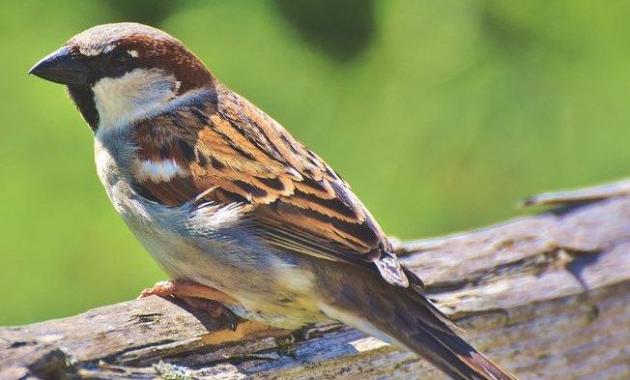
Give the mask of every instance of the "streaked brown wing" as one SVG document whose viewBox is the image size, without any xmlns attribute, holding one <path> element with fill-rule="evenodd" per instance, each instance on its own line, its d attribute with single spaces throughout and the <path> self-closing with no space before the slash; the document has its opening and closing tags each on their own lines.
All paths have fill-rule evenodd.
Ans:
<svg viewBox="0 0 630 380">
<path fill-rule="evenodd" d="M 406 286 L 407 280 L 381 229 L 343 180 L 315 154 L 299 143 L 275 121 L 246 100 L 226 88 L 219 88 L 216 94 L 208 94 L 203 100 L 180 107 L 176 110 L 145 121 L 137 126 L 138 161 L 133 174 L 137 190 L 145 196 L 166 205 L 180 205 L 193 199 L 209 189 L 214 189 L 203 197 L 208 200 L 224 203 L 238 202 L 245 205 L 251 219 L 269 244 L 296 252 L 332 260 L 368 264 L 373 262 L 387 281 L 394 284 Z"/>
</svg>

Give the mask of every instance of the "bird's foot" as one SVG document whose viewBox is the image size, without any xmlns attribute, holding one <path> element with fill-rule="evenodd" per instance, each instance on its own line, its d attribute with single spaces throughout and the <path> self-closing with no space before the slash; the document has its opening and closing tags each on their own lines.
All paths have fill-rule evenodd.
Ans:
<svg viewBox="0 0 630 380">
<path fill-rule="evenodd" d="M 216 301 L 206 299 L 190 297 L 183 297 L 182 300 L 192 308 L 203 312 L 209 315 L 213 319 L 221 322 L 229 327 L 232 331 L 236 331 L 240 320 L 238 316 L 234 314 L 231 310 L 221 303 Z"/>
<path fill-rule="evenodd" d="M 161 281 L 157 283 L 151 288 L 144 289 L 137 299 L 145 298 L 149 296 L 154 295 L 164 298 L 173 298 L 181 300 L 191 307 L 192 309 L 199 310 L 207 314 L 213 319 L 222 321 L 226 323 L 231 330 L 236 330 L 240 319 L 228 308 L 224 305 L 237 305 L 237 301 L 228 295 L 216 289 L 192 282 L 180 280 L 174 280 L 170 281 Z"/>
<path fill-rule="evenodd" d="M 143 290 L 139 296 L 138 299 L 147 297 L 153 295 L 164 297 L 186 298 L 188 297 L 205 299 L 215 301 L 224 304 L 239 304 L 236 300 L 230 296 L 214 288 L 190 281 L 178 280 L 172 280 L 170 281 L 162 281 L 158 282 L 152 287 Z"/>
</svg>

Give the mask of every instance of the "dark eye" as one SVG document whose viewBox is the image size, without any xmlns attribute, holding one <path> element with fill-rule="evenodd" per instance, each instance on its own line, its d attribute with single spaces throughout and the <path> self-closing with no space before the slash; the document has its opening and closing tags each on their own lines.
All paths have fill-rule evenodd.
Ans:
<svg viewBox="0 0 630 380">
<path fill-rule="evenodd" d="M 119 50 L 112 53 L 111 62 L 113 65 L 118 66 L 120 67 L 125 66 L 131 61 L 132 57 L 128 52 L 123 50 Z"/>
</svg>

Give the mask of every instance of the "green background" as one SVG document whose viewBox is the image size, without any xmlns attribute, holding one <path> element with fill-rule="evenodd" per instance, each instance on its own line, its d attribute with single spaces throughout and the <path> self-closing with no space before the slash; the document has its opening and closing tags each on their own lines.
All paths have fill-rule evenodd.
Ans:
<svg viewBox="0 0 630 380">
<path fill-rule="evenodd" d="M 30 66 L 74 34 L 96 24 L 115 21 L 143 21 L 169 31 L 197 53 L 223 81 L 261 107 L 322 156 L 348 180 L 389 234 L 404 238 L 416 238 L 476 227 L 512 216 L 518 198 L 545 190 L 579 186 L 618 178 L 629 174 L 630 72 L 630 2 L 559 1 L 331 0 L 220 1 L 1 1 L 0 6 L 0 284 L 3 290 L 0 325 L 25 323 L 73 314 L 96 306 L 134 298 L 141 289 L 165 277 L 138 244 L 111 207 L 94 171 L 91 134 L 61 87 L 25 74 Z"/>
</svg>

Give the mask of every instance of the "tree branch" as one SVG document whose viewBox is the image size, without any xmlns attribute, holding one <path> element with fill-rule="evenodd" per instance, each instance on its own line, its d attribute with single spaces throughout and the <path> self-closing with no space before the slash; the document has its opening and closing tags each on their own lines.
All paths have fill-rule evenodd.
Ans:
<svg viewBox="0 0 630 380">
<path fill-rule="evenodd" d="M 475 231 L 440 238 L 400 243 L 401 260 L 428 284 L 428 294 L 465 329 L 465 337 L 494 360 L 523 378 L 604 378 L 617 379 L 630 378 L 630 180 L 577 191 L 547 194 L 527 199 L 526 205 L 553 205 L 554 210 Z M 251 322 L 241 323 L 236 331 L 227 330 L 203 315 L 192 314 L 178 304 L 155 297 L 95 309 L 77 316 L 25 326 L 0 329 L 0 379 L 41 378 L 205 378 L 242 379 L 254 376 L 258 379 L 298 379 L 360 376 L 365 379 L 443 378 L 440 374 L 421 359 L 344 326 L 327 326 L 329 331 L 309 330 L 308 334 L 268 329 Z"/>
</svg>

